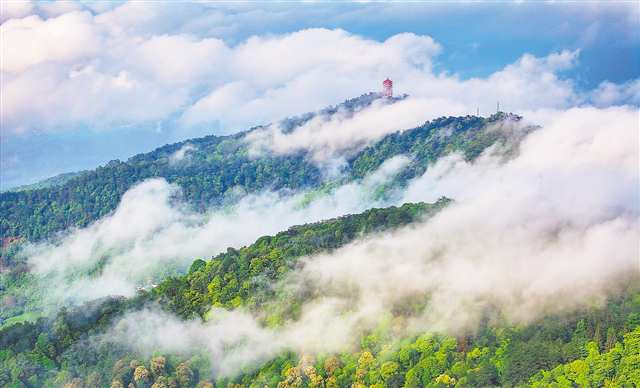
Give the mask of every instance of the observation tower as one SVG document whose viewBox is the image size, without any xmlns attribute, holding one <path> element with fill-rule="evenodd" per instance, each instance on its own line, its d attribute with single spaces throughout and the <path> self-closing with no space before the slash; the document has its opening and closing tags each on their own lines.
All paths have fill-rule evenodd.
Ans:
<svg viewBox="0 0 640 388">
<path fill-rule="evenodd" d="M 387 98 L 391 98 L 393 95 L 393 89 L 392 91 L 393 86 L 393 82 L 388 78 L 383 81 L 383 88 L 382 93 L 383 97 Z"/>
</svg>

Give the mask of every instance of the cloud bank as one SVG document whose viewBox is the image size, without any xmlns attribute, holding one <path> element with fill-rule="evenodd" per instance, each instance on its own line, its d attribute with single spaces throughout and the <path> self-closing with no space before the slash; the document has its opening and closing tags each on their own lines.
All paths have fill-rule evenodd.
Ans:
<svg viewBox="0 0 640 388">
<path fill-rule="evenodd" d="M 127 3 L 108 10 L 96 10 L 84 5 L 61 7 L 66 3 L 52 3 L 47 7 L 39 4 L 22 7 L 12 6 L 0 28 L 2 32 L 3 134 L 7 136 L 36 131 L 48 131 L 85 126 L 100 129 L 167 122 L 176 127 L 217 126 L 226 132 L 269 122 L 305 111 L 313 111 L 330 104 L 379 88 L 379 82 L 386 77 L 393 78 L 398 91 L 417 97 L 445 101 L 457 110 L 492 112 L 498 100 L 506 110 L 561 108 L 592 101 L 601 106 L 638 102 L 637 80 L 624 84 L 605 82 L 592 91 L 579 92 L 573 81 L 562 76 L 563 72 L 576 67 L 580 50 L 566 50 L 540 57 L 524 54 L 517 61 L 486 77 L 462 79 L 458 75 L 434 70 L 434 63 L 444 48 L 431 37 L 412 33 L 399 33 L 379 41 L 338 29 L 313 28 L 275 35 L 256 35 L 232 44 L 218 37 L 173 27 L 160 22 L 162 13 L 170 13 L 171 7 Z M 174 22 L 183 27 L 193 9 L 186 7 Z"/>
<path fill-rule="evenodd" d="M 170 274 L 184 272 L 195 258 L 208 258 L 231 246 L 236 247 L 245 245 L 264 235 L 274 234 L 291 226 L 362 211 L 372 206 L 385 206 L 384 200 L 375 198 L 375 189 L 387 182 L 410 162 L 405 156 L 398 156 L 387 161 L 376 171 L 361 181 L 345 184 L 335 189 L 328 195 L 321 195 L 307 204 L 305 193 L 293 194 L 268 192 L 245 196 L 235 205 L 229 208 L 213 210 L 204 214 L 193 212 L 180 199 L 180 188 L 161 179 L 146 180 L 127 191 L 114 213 L 83 229 L 74 230 L 52 242 L 28 246 L 24 251 L 34 272 L 43 279 L 42 286 L 48 290 L 47 284 L 55 284 L 47 294 L 48 302 L 56 306 L 62 303 L 78 303 L 112 295 L 133 296 L 137 287 L 146 286 Z"/>
<path fill-rule="evenodd" d="M 301 126 L 289 131 L 277 124 L 272 125 L 249 132 L 243 139 L 250 145 L 250 153 L 257 157 L 265 153 L 286 154 L 304 152 L 314 161 L 322 164 L 345 157 L 373 143 L 388 134 L 414 128 L 423 124 L 427 121 L 443 115 L 457 116 L 466 114 L 466 107 L 444 100 L 435 98 L 431 99 L 410 97 L 393 103 L 383 99 L 375 100 L 371 105 L 356 112 L 340 111 L 331 115 L 319 114 Z"/>
<path fill-rule="evenodd" d="M 495 319 L 526 323 L 545 314 L 562 312 L 602 302 L 630 280 L 640 280 L 640 192 L 637 110 L 624 107 L 606 109 L 578 108 L 566 111 L 538 112 L 538 118 L 546 125 L 525 138 L 517 157 L 507 162 L 487 154 L 471 165 L 456 156 L 445 158 L 412 183 L 404 196 L 405 200 L 425 199 L 435 195 L 449 195 L 457 201 L 431 219 L 410 227 L 360 240 L 336 251 L 303 259 L 303 266 L 284 280 L 282 286 L 293 298 L 303 292 L 311 296 L 304 301 L 301 317 L 274 330 L 259 326 L 257 318 L 241 311 L 214 310 L 208 322 L 182 322 L 153 310 L 137 312 L 123 318 L 109 334 L 140 350 L 155 348 L 179 352 L 206 351 L 211 354 L 216 374 L 231 375 L 288 348 L 303 353 L 344 351 L 355 345 L 362 331 L 373 328 L 395 311 L 394 329 L 401 335 L 434 330 L 456 333 L 473 329 L 482 315 L 492 312 Z M 423 307 L 408 313 L 400 308 L 408 300 L 427 302 Z"/>
</svg>

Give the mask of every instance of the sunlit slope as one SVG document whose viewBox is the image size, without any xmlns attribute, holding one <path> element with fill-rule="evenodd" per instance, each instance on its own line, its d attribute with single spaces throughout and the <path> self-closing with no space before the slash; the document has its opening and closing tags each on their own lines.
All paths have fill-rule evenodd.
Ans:
<svg viewBox="0 0 640 388">
<path fill-rule="evenodd" d="M 285 320 L 298 319 L 301 294 L 290 298 L 273 286 L 295 267 L 299 258 L 337 249 L 351 241 L 412 224 L 435 214 L 450 202 L 443 200 L 435 204 L 412 204 L 368 211 L 321 222 L 293 227 L 276 235 L 262 237 L 249 246 L 232 248 L 207 260 L 196 260 L 186 276 L 170 279 L 132 299 L 112 298 L 61 311 L 55 317 L 41 319 L 34 323 L 20 323 L 0 330 L 0 383 L 9 386 L 61 386 L 68 384 L 111 387 L 150 386 L 208 387 L 213 386 L 254 387 L 373 386 L 390 387 L 494 386 L 602 385 L 629 386 L 639 383 L 637 371 L 640 300 L 638 288 L 632 285 L 621 295 L 612 297 L 607 304 L 587 307 L 574 312 L 544 317 L 525 325 L 512 325 L 505 321 L 486 319 L 473 332 L 447 335 L 428 333 L 402 338 L 396 337 L 399 320 L 382 317 L 380 325 L 356 339 L 358 346 L 347 353 L 309 355 L 283 349 L 272 357 L 259 356 L 264 349 L 251 349 L 258 357 L 248 368 L 230 374 L 228 361 L 234 361 L 233 352 L 215 359 L 206 354 L 175 354 L 149 349 L 137 354 L 112 335 L 122 333 L 122 315 L 137 318 L 135 324 L 144 326 L 149 311 L 158 307 L 190 319 L 178 327 L 198 327 L 201 315 L 214 324 L 222 312 L 206 313 L 219 307 L 236 310 L 265 311 L 260 316 L 264 327 L 277 331 Z M 411 311 L 411 302 L 404 306 L 397 306 L 396 314 Z M 149 338 L 150 343 L 171 339 Z M 166 320 L 176 320 L 167 313 Z M 175 332 L 181 338 L 187 334 Z"/>
<path fill-rule="evenodd" d="M 111 367 L 120 359 L 130 359 L 133 355 L 126 347 L 115 343 L 97 344 L 102 341 L 101 336 L 123 313 L 141 310 L 158 304 L 168 311 L 174 311 L 185 317 L 193 317 L 206 313 L 212 304 L 234 306 L 258 303 L 275 298 L 266 283 L 257 284 L 255 289 L 246 289 L 243 285 L 263 276 L 270 276 L 275 282 L 293 266 L 298 258 L 307 254 L 330 251 L 361 237 L 407 225 L 435 214 L 450 202 L 446 198 L 434 204 L 419 203 L 381 209 L 372 209 L 360 214 L 347 215 L 334 219 L 292 227 L 274 236 L 265 236 L 248 246 L 231 248 L 207 261 L 195 260 L 188 274 L 181 277 L 168 279 L 150 292 L 141 292 L 137 297 L 126 299 L 121 297 L 105 298 L 73 308 L 64 308 L 52 317 L 43 317 L 34 322 L 23 322 L 7 325 L 0 330 L 0 384 L 12 386 L 33 385 L 56 385 L 68 376 L 84 376 L 96 386 L 108 386 L 119 373 Z M 214 301 L 207 294 L 209 278 L 226 274 L 237 276 L 237 288 L 226 287 Z M 202 379 L 210 374 L 204 366 L 200 373 Z"/>
</svg>

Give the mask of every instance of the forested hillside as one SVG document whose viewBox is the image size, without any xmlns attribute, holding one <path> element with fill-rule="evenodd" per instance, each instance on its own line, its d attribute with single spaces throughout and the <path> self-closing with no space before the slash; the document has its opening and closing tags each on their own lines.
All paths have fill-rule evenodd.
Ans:
<svg viewBox="0 0 640 388">
<path fill-rule="evenodd" d="M 640 1 L 552 1 L 400 1 L 174 1 L 0 0 L 0 388 L 600 388 L 640 388 L 640 34 Z"/>
<path fill-rule="evenodd" d="M 268 189 L 276 191 L 284 189 L 297 190 L 319 186 L 326 181 L 320 168 L 310 160 L 304 152 L 288 154 L 267 154 L 252 158 L 244 133 L 227 136 L 209 136 L 164 146 L 149 153 L 137 155 L 124 162 L 116 161 L 64 181 L 60 185 L 21 191 L 0 193 L 0 236 L 38 241 L 70 227 L 83 227 L 114 210 L 124 193 L 135 184 L 152 177 L 161 177 L 180 186 L 186 200 L 199 210 L 231 201 L 238 188 L 250 193 Z M 402 154 L 413 158 L 413 162 L 402 175 L 401 180 L 421 175 L 428 165 L 444 155 L 456 151 L 462 152 L 469 159 L 473 159 L 489 146 L 497 142 L 505 142 L 513 133 L 497 129 L 521 118 L 501 113 L 487 118 L 473 116 L 440 118 L 415 128 L 397 128 L 402 131 L 389 135 L 371 145 L 348 156 L 341 180 L 362 178 L 391 157 Z M 378 94 L 368 94 L 326 109 L 318 113 L 330 116 L 338 111 L 362 109 L 377 99 Z M 279 124 L 287 131 L 292 131 L 312 118 L 312 113 L 285 120 Z M 188 152 L 188 158 L 180 162 L 175 162 L 173 155 Z"/>
<path fill-rule="evenodd" d="M 114 298 L 101 300 L 70 310 L 64 309 L 53 318 L 41 318 L 33 323 L 26 322 L 10 325 L 0 330 L 0 359 L 2 363 L 0 383 L 16 387 L 66 383 L 76 376 L 88 378 L 87 387 L 97 378 L 103 386 L 110 384 L 111 368 L 118 358 L 130 358 L 134 355 L 112 344 L 98 347 L 91 345 L 95 335 L 105 330 L 115 318 L 128 310 L 139 309 L 157 299 L 164 308 L 177 313 L 186 318 L 204 314 L 212 305 L 237 307 L 249 304 L 254 306 L 259 299 L 273 298 L 267 283 L 251 282 L 259 276 L 268 276 L 274 281 L 289 271 L 299 257 L 316 252 L 336 248 L 366 234 L 406 225 L 421 218 L 432 215 L 448 203 L 446 198 L 434 204 L 407 204 L 397 208 L 373 209 L 361 214 L 350 215 L 317 223 L 293 227 L 274 236 L 265 236 L 249 246 L 238 249 L 231 248 L 207 261 L 196 260 L 184 277 L 168 279 L 149 292 L 144 292 L 134 299 Z M 203 366 L 202 374 L 207 375 L 207 366 Z"/>
<path fill-rule="evenodd" d="M 85 171 L 64 173 L 54 176 L 32 184 L 19 186 L 5 191 L 9 191 L 14 192 L 32 190 L 54 187 L 63 185 L 63 184 L 72 179 L 83 174 Z"/>
<path fill-rule="evenodd" d="M 583 176 L 582 166 L 599 167 L 599 163 L 578 161 L 579 170 L 563 170 L 538 156 L 540 144 L 591 144 L 587 141 L 563 141 L 564 127 L 546 139 L 522 143 L 537 127 L 525 126 L 518 115 L 499 113 L 486 118 L 471 116 L 438 118 L 413 128 L 398 128 L 333 149 L 324 164 L 316 159 L 313 147 L 256 151 L 252 142 L 267 126 L 228 136 L 210 136 L 170 145 L 89 171 L 48 181 L 39 186 L 0 194 L 0 224 L 3 241 L 0 269 L 0 387 L 204 388 L 209 387 L 407 387 L 636 386 L 640 385 L 640 286 L 638 273 L 604 269 L 593 257 L 626 266 L 635 251 L 627 249 L 632 212 L 615 200 L 603 222 L 599 212 L 585 225 L 581 216 L 601 202 L 580 202 L 573 190 L 557 190 L 567 177 Z M 380 111 L 405 97 L 380 102 L 377 94 L 367 94 L 339 105 L 279 122 L 277 136 L 291 135 L 320 117 L 349 117 L 375 103 Z M 606 243 L 609 236 L 620 237 L 620 247 Z M 60 290 L 71 298 L 48 299 Z"/>
<path fill-rule="evenodd" d="M 400 339 L 394 334 L 404 313 L 399 310 L 361 338 L 357 349 L 339 354 L 308 355 L 285 351 L 272 359 L 233 376 L 215 376 L 211 373 L 217 361 L 205 353 L 184 355 L 158 352 L 139 354 L 101 335 L 126 312 L 143 311 L 157 303 L 164 309 L 188 319 L 200 320 L 211 308 L 220 307 L 252 311 L 269 311 L 261 319 L 263 326 L 275 328 L 298 316 L 300 306 L 273 286 L 296 266 L 300 257 L 335 249 L 355 239 L 403 226 L 433 215 L 450 202 L 444 198 L 435 204 L 411 204 L 383 209 L 373 209 L 363 213 L 291 228 L 274 236 L 264 236 L 249 246 L 237 249 L 231 248 L 209 260 L 195 260 L 188 274 L 170 279 L 132 299 L 116 298 L 101 300 L 73 309 L 64 309 L 51 319 L 41 318 L 37 322 L 15 324 L 0 330 L 0 382 L 7 387 L 65 386 L 70 387 L 210 387 L 214 386 L 247 387 L 356 387 L 535 386 L 547 386 L 553 383 L 563 386 L 632 386 L 640 381 L 640 288 L 630 284 L 622 294 L 613 297 L 607 303 L 560 315 L 550 315 L 526 325 L 512 325 L 508 321 L 489 317 L 475 331 L 454 336 L 430 333 Z"/>
</svg>

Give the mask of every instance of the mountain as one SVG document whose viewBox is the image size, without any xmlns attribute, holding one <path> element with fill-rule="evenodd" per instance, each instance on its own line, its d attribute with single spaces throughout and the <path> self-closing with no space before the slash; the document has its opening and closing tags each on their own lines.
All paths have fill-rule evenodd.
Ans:
<svg viewBox="0 0 640 388">
<path fill-rule="evenodd" d="M 16 187 L 11 189 L 5 190 L 5 192 L 14 192 L 34 190 L 53 187 L 62 185 L 68 181 L 84 173 L 84 171 L 75 172 L 63 173 L 43 180 L 32 184 L 24 185 Z"/>
<path fill-rule="evenodd" d="M 204 317 L 212 306 L 234 308 L 241 305 L 256 309 L 275 296 L 271 286 L 279 281 L 296 266 L 297 261 L 300 257 L 333 250 L 363 236 L 401 227 L 434 215 L 450 203 L 450 199 L 442 198 L 433 204 L 417 203 L 407 203 L 399 207 L 391 207 L 379 209 L 371 209 L 359 214 L 348 215 L 315 223 L 292 227 L 274 236 L 263 236 L 252 245 L 238 250 L 231 248 L 207 261 L 195 260 L 186 276 L 166 280 L 152 290 L 151 297 L 160 301 L 168 309 L 184 318 Z"/>
<path fill-rule="evenodd" d="M 129 351 L 114 343 L 108 353 L 89 344 L 92 335 L 106 330 L 111 323 L 127 311 L 138 310 L 157 301 L 166 308 L 186 317 L 205 313 L 213 303 L 229 305 L 245 304 L 248 299 L 257 304 L 259 298 L 268 299 L 274 297 L 264 285 L 251 290 L 227 287 L 219 290 L 215 302 L 210 299 L 207 285 L 221 276 L 226 278 L 225 283 L 245 284 L 259 276 L 267 275 L 276 280 L 287 272 L 280 267 L 291 269 L 297 259 L 304 255 L 336 248 L 344 245 L 358 237 L 399 227 L 434 214 L 448 204 L 449 200 L 443 199 L 434 204 L 419 203 L 381 209 L 372 209 L 360 214 L 346 215 L 338 218 L 310 224 L 295 226 L 274 236 L 264 236 L 251 245 L 237 249 L 231 248 L 207 261 L 195 260 L 188 274 L 181 277 L 168 279 L 150 291 L 142 291 L 138 297 L 128 300 L 121 298 L 109 298 L 95 301 L 73 309 L 64 308 L 52 318 L 40 318 L 33 322 L 17 322 L 0 326 L 0 383 L 11 386 L 20 386 L 21 382 L 27 386 L 56 385 L 55 372 L 87 376 L 93 372 L 98 374 L 99 385 L 109 385 L 111 381 L 111 367 L 120 359 L 129 357 Z M 248 266 L 255 267 L 258 257 L 265 263 L 252 274 L 247 273 Z M 20 372 L 11 370 L 22 361 Z M 229 275 L 237 277 L 235 281 L 230 280 Z M 206 375 L 204 368 L 200 373 Z"/>
<path fill-rule="evenodd" d="M 261 324 L 275 329 L 300 314 L 300 303 L 306 295 L 290 295 L 273 286 L 298 264 L 301 257 L 330 251 L 359 238 L 405 226 L 435 214 L 451 202 L 443 199 L 434 204 L 419 203 L 368 211 L 311 224 L 296 226 L 275 235 L 262 237 L 249 246 L 229 249 L 206 260 L 196 259 L 186 275 L 169 279 L 131 299 L 109 298 L 68 309 L 64 308 L 52 317 L 0 327 L 0 385 L 10 387 L 61 386 L 68 387 L 242 387 L 358 387 L 535 386 L 633 386 L 639 382 L 640 328 L 640 287 L 633 285 L 601 307 L 595 306 L 564 314 L 553 314 L 525 325 L 511 325 L 506 321 L 486 320 L 472 333 L 453 335 L 426 333 L 394 340 L 394 321 L 389 321 L 363 336 L 357 349 L 339 354 L 306 355 L 284 350 L 264 359 L 259 356 L 252 366 L 230 376 L 213 376 L 216 361 L 203 354 L 132 352 L 125 344 L 111 339 L 131 315 L 137 324 L 142 324 L 151 308 L 160 306 L 185 318 L 192 317 L 180 330 L 187 331 L 211 310 L 224 306 L 238 311 L 266 309 L 269 313 L 261 316 Z M 251 348 L 259 355 L 262 349 Z"/>
<path fill-rule="evenodd" d="M 45 293 L 78 281 L 109 290 L 110 283 L 99 283 L 108 266 L 119 265 L 127 271 L 149 273 L 148 266 L 162 253 L 157 246 L 123 238 L 123 245 L 139 248 L 126 261 L 110 261 L 113 247 L 95 250 L 93 245 L 71 245 L 84 253 L 73 259 L 60 254 L 50 267 L 64 266 L 66 260 L 82 259 L 78 267 L 58 278 L 38 274 L 26 257 L 34 246 L 23 243 L 51 239 L 35 246 L 47 249 L 66 243 L 55 235 L 70 228 L 92 226 L 71 234 L 73 241 L 89 241 L 95 225 L 111 219 L 125 192 L 149 178 L 159 177 L 178 186 L 181 197 L 171 204 L 187 215 L 183 235 L 196 234 L 207 241 L 220 238 L 209 229 L 196 229 L 211 209 L 237 217 L 231 209 L 250 193 L 279 192 L 276 202 L 296 197 L 285 211 L 312 206 L 314 200 L 330 190 L 352 189 L 383 170 L 386 162 L 403 159 L 402 167 L 386 182 L 371 189 L 382 197 L 408 187 L 445 156 L 456 152 L 471 163 L 489 149 L 505 161 L 518 156 L 520 141 L 537 127 L 525 126 L 518 115 L 498 113 L 489 117 L 444 117 L 346 145 L 334 158 L 342 162 L 331 172 L 308 150 L 254 152 L 250 139 L 277 126 L 278 136 L 292 135 L 312 124 L 352 118 L 370 107 L 389 107 L 405 99 L 381 100 L 378 94 L 370 93 L 328 108 L 228 136 L 209 136 L 177 143 L 75 175 L 52 179 L 35 187 L 0 194 L 0 223 L 4 246 L 0 284 L 0 387 L 210 388 L 217 387 L 339 387 L 638 386 L 640 382 L 640 284 L 632 274 L 606 294 L 570 308 L 557 308 L 517 320 L 497 302 L 479 303 L 484 296 L 452 284 L 453 291 L 472 295 L 466 301 L 483 306 L 471 328 L 456 327 L 457 319 L 464 321 L 467 309 L 433 297 L 434 290 L 412 288 L 411 277 L 440 276 L 443 266 L 426 267 L 428 274 L 402 260 L 421 244 L 400 238 L 410 232 L 434 247 L 433 257 L 421 258 L 428 264 L 451 263 L 455 277 L 462 271 L 473 272 L 463 278 L 473 283 L 476 270 L 483 277 L 482 269 L 458 264 L 455 246 L 444 244 L 447 229 L 423 229 L 429 225 L 450 221 L 453 214 L 461 225 L 469 222 L 465 213 L 451 213 L 465 205 L 444 197 L 433 203 L 386 202 L 377 209 L 368 201 L 358 210 L 332 219 L 325 206 L 316 221 L 284 228 L 224 249 L 193 253 L 183 240 L 160 245 L 192 263 L 178 271 L 163 272 L 163 279 L 145 278 L 129 296 L 85 297 L 88 302 L 47 309 Z M 393 284 L 367 267 L 382 266 L 382 272 L 398 272 L 408 284 Z M 371 307 L 363 296 L 379 295 L 384 311 L 361 309 Z M 522 303 L 557 303 L 539 299 L 518 284 L 523 293 Z M 242 228 L 265 222 L 263 213 L 250 213 Z M 215 219 L 215 227 L 237 233 L 227 218 Z M 387 255 L 373 252 L 385 244 L 404 254 Z M 378 288 L 394 290 L 394 298 L 374 292 Z M 463 244 L 472 237 L 463 227 L 459 232 Z M 428 330 L 416 324 L 423 318 L 433 323 Z M 358 330 L 339 330 L 346 321 Z M 117 222 L 111 233 L 121 237 Z M 159 235 L 176 225 L 152 232 Z M 552 241 L 564 238 L 558 231 Z M 159 260 L 164 269 L 172 263 Z M 356 277 L 339 277 L 346 272 Z M 445 318 L 437 313 L 449 310 Z"/>
<path fill-rule="evenodd" d="M 124 162 L 115 160 L 94 170 L 85 172 L 55 185 L 23 191 L 0 193 L 0 236 L 38 241 L 71 227 L 83 227 L 113 211 L 124 193 L 135 184 L 152 177 L 161 177 L 180 186 L 185 199 L 195 208 L 201 210 L 222 204 L 239 188 L 250 194 L 264 190 L 298 190 L 319 187 L 327 182 L 323 170 L 302 151 L 287 154 L 267 153 L 257 158 L 251 155 L 245 136 L 264 127 L 257 127 L 244 132 L 228 136 L 209 136 L 164 146 L 148 153 L 134 156 Z M 506 144 L 513 135 L 510 131 L 492 130 L 499 126 L 519 121 L 521 117 L 499 113 L 486 118 L 472 116 L 439 118 L 414 128 L 404 128 L 348 155 L 342 171 L 343 181 L 363 178 L 393 156 L 403 154 L 412 158 L 411 166 L 403 174 L 403 180 L 422 174 L 427 166 L 443 156 L 453 152 L 462 152 L 468 160 L 472 160 L 488 147 L 497 143 Z M 317 115 L 331 116 L 341 112 L 355 112 L 368 106 L 380 99 L 378 94 L 370 93 L 318 112 L 283 120 L 281 124 L 285 131 L 293 131 Z M 188 160 L 175 163 L 176 155 L 188 155 Z M 388 102 L 402 101 L 403 96 Z"/>
</svg>

